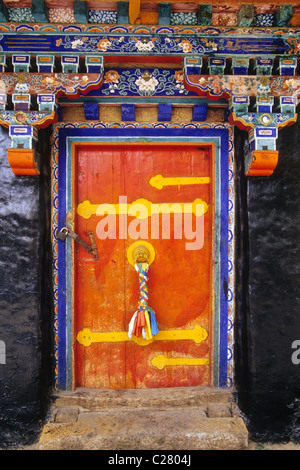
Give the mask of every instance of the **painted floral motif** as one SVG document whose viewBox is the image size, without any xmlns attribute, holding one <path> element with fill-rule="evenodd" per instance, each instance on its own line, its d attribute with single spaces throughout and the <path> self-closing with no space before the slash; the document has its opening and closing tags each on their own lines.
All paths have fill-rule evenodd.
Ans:
<svg viewBox="0 0 300 470">
<path fill-rule="evenodd" d="M 19 94 L 25 93 L 25 94 L 29 92 L 29 84 L 26 82 L 20 82 L 16 84 L 14 92 L 15 91 L 17 93 L 21 93 Z"/>
<path fill-rule="evenodd" d="M 74 12 L 72 8 L 50 8 L 49 11 L 49 22 L 52 23 L 76 23 L 75 17 L 74 16 Z"/>
<path fill-rule="evenodd" d="M 105 73 L 104 77 L 104 81 L 107 83 L 118 83 L 119 79 L 120 76 L 118 72 L 114 70 L 109 70 L 109 71 Z"/>
<path fill-rule="evenodd" d="M 268 13 L 259 13 L 261 14 L 256 14 L 254 18 L 254 25 L 257 26 L 274 26 L 275 16 L 274 14 Z"/>
<path fill-rule="evenodd" d="M 212 16 L 211 24 L 217 26 L 236 26 L 237 24 L 237 15 L 234 13 L 221 12 L 223 13 L 213 13 Z"/>
<path fill-rule="evenodd" d="M 72 49 L 76 49 L 80 46 L 83 45 L 84 41 L 83 37 L 82 39 L 77 39 L 73 41 L 72 40 L 71 47 Z"/>
<path fill-rule="evenodd" d="M 270 94 L 271 90 L 270 84 L 268 78 L 266 77 L 262 77 L 261 76 L 260 81 L 257 87 L 257 93 L 260 95 L 268 96 Z"/>
<path fill-rule="evenodd" d="M 117 22 L 117 13 L 118 12 L 114 11 L 89 10 L 88 17 L 89 24 L 90 23 L 111 24 L 116 24 Z"/>
<path fill-rule="evenodd" d="M 42 83 L 44 83 L 47 89 L 50 90 L 50 89 L 52 90 L 54 86 L 59 86 L 59 82 L 56 77 L 55 75 L 53 76 L 45 76 L 45 78 L 42 78 Z"/>
<path fill-rule="evenodd" d="M 175 71 L 175 77 L 176 85 L 175 85 L 178 90 L 180 94 L 184 93 L 185 87 L 183 83 L 184 79 L 184 75 L 183 71 Z"/>
<path fill-rule="evenodd" d="M 288 93 L 292 93 L 296 90 L 300 88 L 300 81 L 299 79 L 292 78 L 285 80 L 285 81 L 283 85 L 283 89 L 284 88 L 288 90 Z"/>
<path fill-rule="evenodd" d="M 184 72 L 181 70 L 177 71 L 175 71 L 175 80 L 179 82 L 183 82 L 184 80 Z"/>
<path fill-rule="evenodd" d="M 211 51 L 209 52 L 213 52 L 218 50 L 218 44 L 216 42 L 209 40 L 206 38 L 204 38 L 204 42 L 207 49 Z"/>
<path fill-rule="evenodd" d="M 135 83 L 137 86 L 140 94 L 145 96 L 152 95 L 155 91 L 156 88 L 158 84 L 159 83 L 157 79 L 151 75 L 148 71 L 145 71 L 143 75 L 136 80 Z"/>
<path fill-rule="evenodd" d="M 187 12 L 171 12 L 170 20 L 170 24 L 173 25 L 197 25 L 198 20 L 197 17 L 197 13 L 193 12 L 185 13 Z"/>
<path fill-rule="evenodd" d="M 259 43 L 255 37 L 246 38 L 242 36 L 235 36 L 219 34 L 220 30 L 216 28 L 212 28 L 208 29 L 209 35 L 202 35 L 186 33 L 183 35 L 173 33 L 171 28 L 167 27 L 171 34 L 143 34 L 137 35 L 124 33 L 124 27 L 116 27 L 112 34 L 90 34 L 86 36 L 83 34 L 58 35 L 53 38 L 53 52 L 61 53 L 71 51 L 81 54 L 103 52 L 114 54 L 146 53 L 157 54 L 206 54 L 214 52 L 226 55 L 235 55 L 244 54 L 248 55 L 252 47 L 254 47 L 256 56 L 266 56 L 267 54 L 287 54 L 300 55 L 300 51 L 299 47 L 300 41 L 298 37 L 290 37 L 286 38 L 278 36 L 274 42 L 272 38 L 261 39 Z M 4 33 L 0 39 L 0 47 L 5 48 L 8 38 Z M 16 36 L 16 43 L 22 41 Z"/>
<path fill-rule="evenodd" d="M 31 8 L 10 8 L 8 9 L 9 17 L 9 21 L 12 22 L 18 23 L 25 22 L 35 22 L 35 18 L 32 14 Z"/>
<path fill-rule="evenodd" d="M 211 41 L 205 38 L 190 36 L 189 39 L 179 36 L 159 36 L 155 37 L 147 36 L 129 36 L 109 35 L 102 37 L 99 41 L 99 36 L 91 36 L 87 37 L 77 36 L 67 36 L 62 39 L 59 47 L 63 50 L 73 49 L 83 53 L 100 51 L 103 52 L 120 53 L 149 52 L 162 54 L 165 53 L 203 53 L 217 51 L 218 46 L 216 41 Z"/>
<path fill-rule="evenodd" d="M 184 74 L 182 70 L 175 71 L 171 70 L 165 70 L 155 69 L 150 72 L 149 70 L 140 69 L 126 70 L 121 69 L 117 70 L 110 70 L 105 73 L 104 78 L 104 83 L 100 93 L 104 95 L 113 94 L 117 94 L 123 96 L 165 96 L 173 96 L 185 94 L 195 94 L 192 92 L 188 92 L 183 84 Z"/>
<path fill-rule="evenodd" d="M 182 40 L 179 44 L 180 47 L 182 48 L 183 52 L 188 53 L 192 51 L 193 47 L 190 41 L 188 40 Z"/>
<path fill-rule="evenodd" d="M 295 38 L 288 38 L 286 41 L 286 42 L 291 48 L 289 52 L 289 54 L 294 55 L 299 54 L 300 50 L 300 40 Z"/>
<path fill-rule="evenodd" d="M 137 49 L 141 52 L 146 51 L 150 51 L 154 48 L 154 44 L 152 41 L 145 38 L 146 39 L 138 40 L 135 45 Z"/>
<path fill-rule="evenodd" d="M 106 39 L 103 39 L 99 41 L 97 45 L 99 51 L 105 52 L 110 47 L 111 43 L 110 41 Z"/>
<path fill-rule="evenodd" d="M 106 83 L 108 84 L 108 88 L 110 92 L 111 93 L 115 93 L 115 89 L 119 88 L 118 87 L 119 80 L 120 76 L 118 72 L 114 70 L 110 70 L 104 74 L 104 83 Z"/>
</svg>

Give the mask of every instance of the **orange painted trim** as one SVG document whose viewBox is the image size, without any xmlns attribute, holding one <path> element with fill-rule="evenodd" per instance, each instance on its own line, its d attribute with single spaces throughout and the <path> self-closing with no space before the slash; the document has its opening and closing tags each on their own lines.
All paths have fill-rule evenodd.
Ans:
<svg viewBox="0 0 300 470">
<path fill-rule="evenodd" d="M 278 151 L 261 150 L 257 151 L 253 151 L 251 155 L 251 161 L 247 170 L 246 173 L 247 176 L 270 176 L 273 172 L 277 165 L 278 161 Z"/>
<path fill-rule="evenodd" d="M 14 174 L 20 176 L 25 176 L 29 175 L 34 176 L 38 176 L 40 173 L 36 159 L 37 155 L 35 151 L 31 149 L 20 149 L 8 148 L 8 160 Z"/>
</svg>

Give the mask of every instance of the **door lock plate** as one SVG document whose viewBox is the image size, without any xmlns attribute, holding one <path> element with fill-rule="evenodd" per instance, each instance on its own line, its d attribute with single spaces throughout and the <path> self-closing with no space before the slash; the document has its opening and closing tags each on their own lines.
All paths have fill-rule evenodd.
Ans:
<svg viewBox="0 0 300 470">
<path fill-rule="evenodd" d="M 85 250 L 92 254 L 93 258 L 97 261 L 99 259 L 98 254 L 98 250 L 93 232 L 89 232 L 89 236 L 91 244 L 91 246 L 87 243 L 77 234 L 69 227 L 65 226 L 58 232 L 57 237 L 60 241 L 65 241 L 68 236 L 72 238 L 75 242 L 79 243 Z"/>
</svg>

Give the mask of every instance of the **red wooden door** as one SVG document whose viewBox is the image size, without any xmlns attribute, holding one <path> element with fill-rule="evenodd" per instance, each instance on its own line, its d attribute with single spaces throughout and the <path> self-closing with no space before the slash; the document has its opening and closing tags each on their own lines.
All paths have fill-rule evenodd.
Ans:
<svg viewBox="0 0 300 470">
<path fill-rule="evenodd" d="M 211 368 L 212 266 L 213 177 L 212 172 L 212 152 L 210 146 L 178 145 L 83 145 L 77 147 L 76 205 L 75 231 L 88 242 L 88 232 L 92 231 L 95 235 L 99 256 L 97 261 L 79 245 L 75 246 L 74 273 L 75 289 L 74 298 L 75 320 L 75 366 L 77 386 L 114 389 L 209 385 Z M 148 277 L 149 305 L 155 312 L 159 331 L 167 335 L 160 338 L 158 334 L 149 344 L 139 344 L 127 335 L 129 322 L 137 308 L 139 296 L 138 274 L 128 260 L 127 249 L 137 240 L 133 237 L 138 231 L 155 249 L 155 259 L 149 268 Z M 159 237 L 151 228 L 151 216 L 143 221 L 129 215 L 122 219 L 118 213 L 120 201 L 126 201 L 129 205 L 140 199 L 147 200 L 152 204 L 189 203 L 201 199 L 206 204 L 204 214 L 198 218 L 193 213 L 188 220 L 194 224 L 189 226 L 182 215 L 182 238 L 178 237 L 174 214 L 169 217 L 170 235 L 160 232 Z M 109 215 L 97 215 L 97 206 L 104 203 L 112 206 L 116 212 Z M 157 187 L 152 183 L 157 175 L 163 176 L 163 186 Z M 196 225 L 197 220 L 205 221 L 202 236 Z M 194 245 L 190 245 L 192 236 L 188 228 L 194 232 Z M 148 237 L 145 238 L 145 223 L 148 227 Z M 157 220 L 162 224 L 162 214 Z M 90 202 L 92 210 L 86 210 Z"/>
</svg>

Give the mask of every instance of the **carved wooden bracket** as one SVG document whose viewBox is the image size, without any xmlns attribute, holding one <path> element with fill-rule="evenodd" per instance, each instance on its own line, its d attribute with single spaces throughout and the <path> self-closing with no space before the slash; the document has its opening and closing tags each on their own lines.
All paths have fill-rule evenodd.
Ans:
<svg viewBox="0 0 300 470">
<path fill-rule="evenodd" d="M 39 167 L 39 156 L 34 149 L 22 149 L 8 148 L 8 160 L 14 174 L 20 176 L 20 175 L 25 176 L 37 176 L 40 174 Z"/>
<path fill-rule="evenodd" d="M 222 64 L 214 65 L 215 75 L 200 75 L 201 64 L 193 63 L 193 59 L 185 58 L 185 84 L 187 88 L 211 99 L 224 98 L 228 99 L 229 103 L 228 112 L 229 110 L 228 121 L 233 125 L 248 132 L 249 148 L 245 156 L 245 171 L 247 176 L 271 176 L 278 162 L 278 153 L 276 149 L 276 142 L 278 135 L 278 130 L 285 126 L 289 126 L 295 123 L 297 119 L 296 107 L 297 103 L 297 98 L 300 92 L 300 78 L 291 75 L 273 76 L 266 68 L 269 59 L 265 59 L 261 69 L 269 75 L 223 75 L 220 68 Z M 250 97 L 254 103 L 254 107 L 250 112 Z M 287 73 L 292 74 L 295 70 L 288 70 Z M 275 106 L 275 97 L 279 103 Z M 287 64 L 282 61 L 283 66 Z"/>
<path fill-rule="evenodd" d="M 248 154 L 246 158 L 245 165 L 245 172 L 247 176 L 270 176 L 273 172 L 277 165 L 278 159 L 278 151 L 273 151 L 261 150 L 259 151 L 254 151 Z"/>
</svg>

